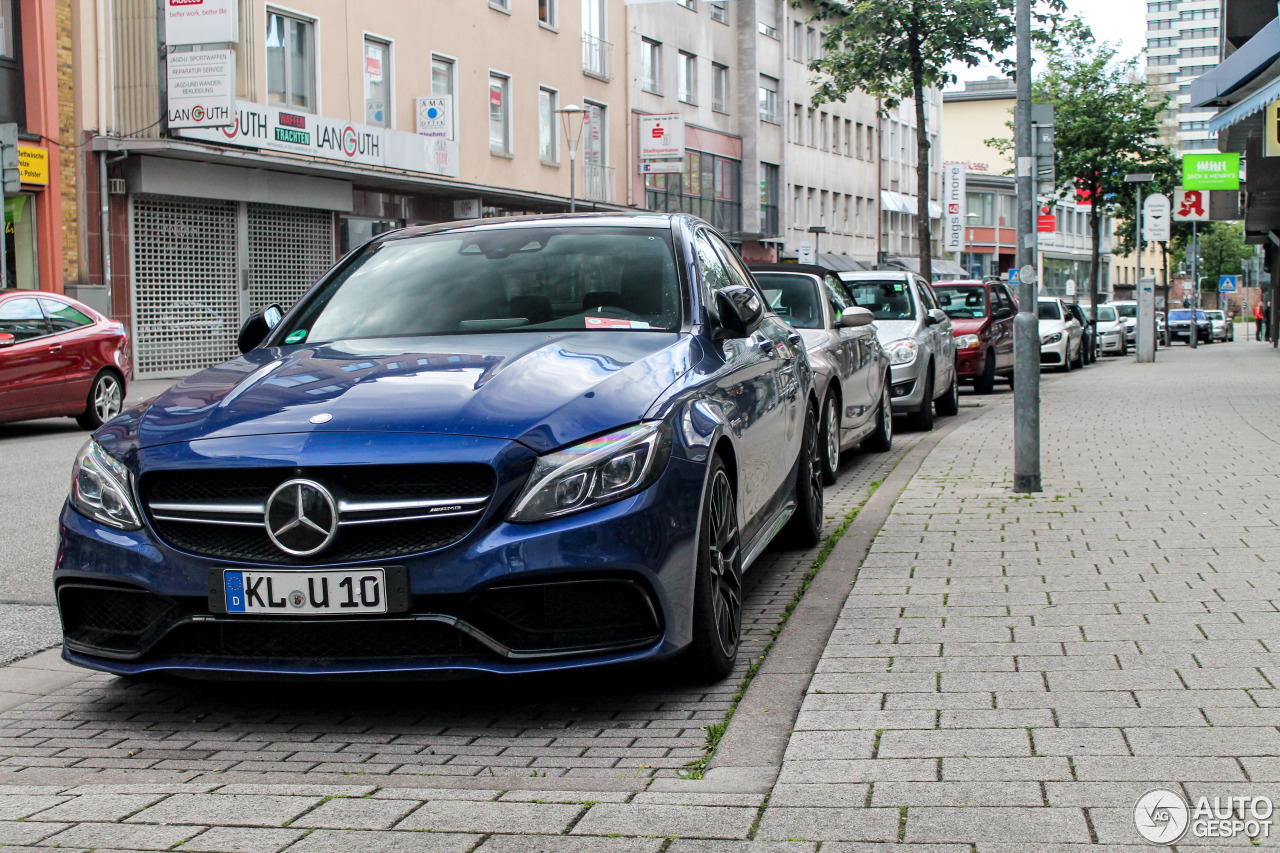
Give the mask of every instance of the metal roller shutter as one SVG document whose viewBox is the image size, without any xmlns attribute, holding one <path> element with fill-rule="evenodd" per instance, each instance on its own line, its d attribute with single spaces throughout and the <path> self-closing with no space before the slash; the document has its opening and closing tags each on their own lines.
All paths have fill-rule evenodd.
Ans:
<svg viewBox="0 0 1280 853">
<path fill-rule="evenodd" d="M 256 311 L 276 301 L 287 310 L 332 264 L 334 259 L 334 226 L 332 213 L 325 211 L 265 204 L 249 203 L 247 207 L 249 290 L 249 312 Z"/>
<path fill-rule="evenodd" d="M 137 377 L 185 374 L 236 356 L 235 338 L 240 316 L 236 248 L 237 203 L 173 197 L 140 195 L 133 197 L 132 211 L 134 362 Z"/>
</svg>

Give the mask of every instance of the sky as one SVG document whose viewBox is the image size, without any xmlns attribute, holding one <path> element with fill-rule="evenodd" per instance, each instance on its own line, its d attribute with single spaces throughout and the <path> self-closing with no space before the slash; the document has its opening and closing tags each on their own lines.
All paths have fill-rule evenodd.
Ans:
<svg viewBox="0 0 1280 853">
<path fill-rule="evenodd" d="M 1145 45 L 1145 28 L 1146 0 L 1067 0 L 1068 14 L 1081 16 L 1092 30 L 1095 38 L 1099 41 L 1119 42 L 1121 57 L 1129 57 L 1139 54 Z M 961 89 L 965 80 L 980 80 L 991 74 L 1000 73 L 994 66 L 973 68 L 962 65 L 952 68 L 961 82 L 950 88 Z"/>
</svg>

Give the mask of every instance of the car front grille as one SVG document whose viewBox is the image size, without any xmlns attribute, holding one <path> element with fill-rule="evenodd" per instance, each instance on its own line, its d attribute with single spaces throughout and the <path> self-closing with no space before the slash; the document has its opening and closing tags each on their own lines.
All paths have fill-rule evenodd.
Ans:
<svg viewBox="0 0 1280 853">
<path fill-rule="evenodd" d="M 399 557 L 442 549 L 463 540 L 476 526 L 492 498 L 496 480 L 491 467 L 479 464 L 440 464 L 432 465 L 225 469 L 206 471 L 168 471 L 144 473 L 139 483 L 143 504 L 156 533 L 169 546 L 188 553 L 220 559 L 282 565 L 327 564 Z M 336 501 L 338 530 L 332 541 L 320 551 L 306 556 L 291 555 L 277 546 L 267 534 L 265 517 L 266 501 L 277 487 L 292 479 L 307 479 L 323 485 Z"/>
<path fill-rule="evenodd" d="M 492 587 L 471 594 L 414 596 L 410 611 L 357 619 L 332 617 L 280 618 L 211 614 L 207 598 L 162 596 L 130 585 L 69 581 L 58 586 L 57 594 L 67 645 L 77 652 L 121 660 L 161 660 L 184 663 L 241 660 L 411 660 L 434 665 L 459 660 L 563 657 L 647 647 L 662 639 L 663 623 L 647 585 L 622 577 L 562 578 Z"/>
</svg>

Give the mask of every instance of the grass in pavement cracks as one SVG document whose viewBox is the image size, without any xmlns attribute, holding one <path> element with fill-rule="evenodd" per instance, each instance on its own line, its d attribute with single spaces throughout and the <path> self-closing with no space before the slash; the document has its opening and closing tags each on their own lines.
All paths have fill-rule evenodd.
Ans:
<svg viewBox="0 0 1280 853">
<path fill-rule="evenodd" d="M 839 527 L 827 536 L 792 597 L 782 612 L 776 625 L 770 629 L 770 639 L 759 656 L 750 662 L 723 720 L 704 727 L 707 736 L 703 756 L 686 764 L 687 771 L 685 778 L 700 779 L 708 766 L 725 731 L 747 689 L 759 670 L 765 658 L 793 613 L 832 551 L 859 513 L 862 508 L 883 482 L 879 480 L 870 483 L 867 495 L 858 505 L 844 516 Z"/>
</svg>

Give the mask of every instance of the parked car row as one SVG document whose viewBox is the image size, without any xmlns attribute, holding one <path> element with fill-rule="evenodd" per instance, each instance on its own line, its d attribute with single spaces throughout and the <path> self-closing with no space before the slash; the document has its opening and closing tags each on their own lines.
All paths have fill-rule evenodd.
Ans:
<svg viewBox="0 0 1280 853">
<path fill-rule="evenodd" d="M 251 316 L 238 335 L 242 357 L 196 374 L 101 427 L 76 458 L 54 577 L 68 661 L 125 676 L 157 671 L 217 677 L 514 673 L 673 659 L 708 680 L 732 673 L 742 627 L 743 575 L 775 537 L 810 547 L 822 538 L 824 485 L 835 479 L 843 448 L 890 449 L 895 411 L 923 425 L 958 408 L 953 324 L 924 280 L 909 273 L 836 275 L 812 267 L 747 269 L 720 234 L 700 220 L 680 213 L 512 218 L 416 227 L 380 235 L 339 262 L 287 312 L 274 305 Z"/>
</svg>

